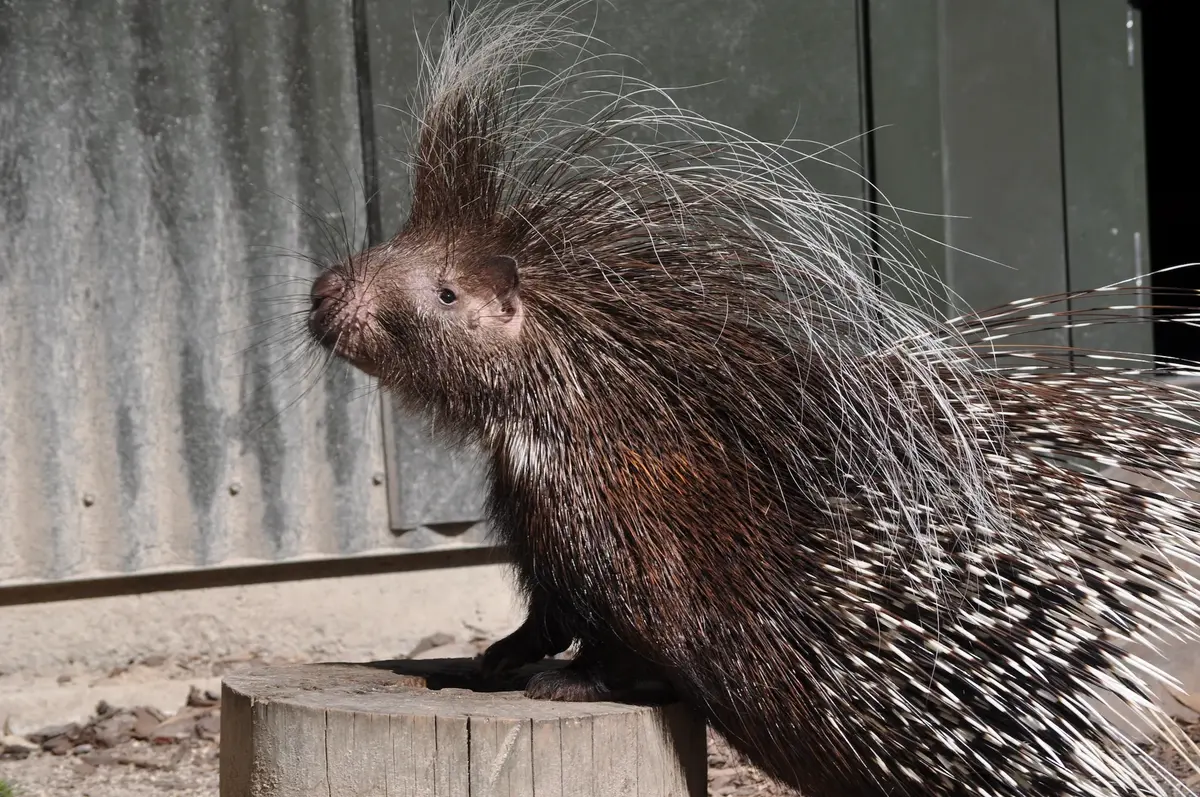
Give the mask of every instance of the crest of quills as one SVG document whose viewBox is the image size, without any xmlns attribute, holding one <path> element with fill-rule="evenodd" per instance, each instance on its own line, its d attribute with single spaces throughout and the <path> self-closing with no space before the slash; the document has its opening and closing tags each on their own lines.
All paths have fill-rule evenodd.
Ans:
<svg viewBox="0 0 1200 797">
<path fill-rule="evenodd" d="M 1143 320 L 1144 289 L 1130 283 L 1018 302 L 967 318 L 938 318 L 898 222 L 876 215 L 880 256 L 865 263 L 867 215 L 816 192 L 801 174 L 805 158 L 786 143 L 764 144 L 678 107 L 662 93 L 580 55 L 590 42 L 570 21 L 580 4 L 486 6 L 458 19 L 421 82 L 411 213 L 394 238 L 331 265 L 312 287 L 311 341 L 370 374 L 446 438 L 480 447 L 488 464 L 490 521 L 510 551 L 530 605 L 528 622 L 488 650 L 483 665 L 494 672 L 580 645 L 573 666 L 530 683 L 531 697 L 568 700 L 633 695 L 638 679 L 663 680 L 755 765 L 807 795 L 1172 795 L 1187 790 L 1098 705 L 1197 753 L 1151 697 L 1159 672 L 1127 647 L 1196 631 L 1200 514 L 1182 491 L 1200 488 L 1200 394 L 1133 356 L 1021 343 L 1022 332 Z M 532 68 L 532 57 L 565 50 L 573 66 L 559 73 Z M 1115 467 L 1153 479 L 1148 488 L 1108 475 Z M 904 305 L 886 289 L 901 280 L 919 300 Z"/>
</svg>

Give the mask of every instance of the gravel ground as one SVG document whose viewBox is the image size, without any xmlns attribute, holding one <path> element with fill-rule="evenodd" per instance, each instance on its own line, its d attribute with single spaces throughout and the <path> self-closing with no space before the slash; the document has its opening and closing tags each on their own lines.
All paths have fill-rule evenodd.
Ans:
<svg viewBox="0 0 1200 797">
<path fill-rule="evenodd" d="M 48 727 L 20 738 L 6 731 L 0 743 L 0 782 L 10 783 L 19 797 L 149 797 L 153 795 L 179 795 L 183 797 L 214 797 L 218 791 L 219 733 L 220 711 L 218 695 L 193 689 L 184 705 L 171 715 L 149 706 L 122 708 L 100 702 L 88 722 Z"/>
<path fill-rule="evenodd" d="M 218 790 L 218 745 L 213 742 L 195 742 L 166 750 L 135 741 L 125 746 L 106 763 L 90 764 L 85 756 L 70 755 L 60 756 L 44 752 L 35 753 L 22 760 L 0 760 L 0 780 L 12 783 L 20 797 L 216 797 Z M 715 735 L 709 734 L 709 794 L 718 797 L 796 797 L 795 793 L 775 785 L 754 768 L 747 765 Z M 137 763 L 121 763 L 122 759 Z"/>
<path fill-rule="evenodd" d="M 0 743 L 0 797 L 5 797 L 4 783 L 14 788 L 16 797 L 217 797 L 219 782 L 219 696 L 193 688 L 186 701 L 175 713 L 166 713 L 149 706 L 116 707 L 100 702 L 89 721 L 47 728 L 20 738 L 4 729 Z M 798 793 L 776 785 L 732 750 L 711 730 L 708 737 L 709 797 L 799 797 Z M 459 644 L 442 634 L 422 641 L 409 655 L 416 657 L 462 656 L 484 647 L 481 639 Z M 1160 745 L 1154 755 L 1200 794 L 1200 774 L 1192 773 L 1175 752 Z M 1188 736 L 1200 744 L 1200 722 L 1180 722 Z M 264 664 L 263 658 L 220 667 L 226 671 Z"/>
<path fill-rule="evenodd" d="M 709 729 L 708 736 L 708 794 L 712 797 L 799 797 L 799 793 L 773 782 L 755 768 L 749 765 L 717 735 Z"/>
<path fill-rule="evenodd" d="M 163 768 L 148 768 L 145 763 L 156 760 L 152 752 L 139 745 L 130 745 L 130 756 L 138 756 L 143 765 L 114 763 L 99 766 L 87 763 L 76 756 L 57 756 L 47 753 L 39 753 L 22 760 L 0 760 L 0 780 L 12 783 L 18 797 L 195 797 L 215 797 L 218 793 L 218 764 L 216 743 L 207 742 L 171 750 L 172 757 L 162 762 Z"/>
<path fill-rule="evenodd" d="M 143 743 L 131 743 L 123 752 L 141 765 L 116 763 L 93 765 L 74 755 L 61 756 L 40 752 L 21 760 L 0 760 L 0 780 L 12 783 L 20 797 L 215 797 L 218 791 L 218 744 L 200 741 L 162 755 Z M 722 797 L 794 797 L 794 793 L 774 785 L 755 769 L 747 766 L 717 737 L 711 735 L 709 746 L 709 794 Z"/>
<path fill-rule="evenodd" d="M 0 760 L 0 781 L 8 781 L 16 788 L 18 797 L 215 797 L 218 793 L 218 744 L 200 741 L 165 751 L 156 751 L 142 743 L 131 743 L 125 753 L 140 764 L 89 764 L 76 755 L 58 756 L 48 753 L 37 753 L 23 760 Z M 709 734 L 709 797 L 799 797 L 796 793 L 772 782 L 756 769 L 747 765 L 715 735 Z M 1161 758 L 1186 778 L 1187 770 L 1168 753 Z M 1189 727 L 1190 736 L 1200 742 L 1199 724 Z M 1200 780 L 1192 774 L 1190 786 L 1200 786 Z"/>
</svg>

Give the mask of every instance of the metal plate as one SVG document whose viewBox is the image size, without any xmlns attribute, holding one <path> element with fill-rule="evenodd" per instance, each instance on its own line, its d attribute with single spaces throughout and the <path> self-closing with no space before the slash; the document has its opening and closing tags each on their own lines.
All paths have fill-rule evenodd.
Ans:
<svg viewBox="0 0 1200 797">
<path fill-rule="evenodd" d="M 1149 256 L 1146 175 L 1146 156 L 1139 15 L 1123 0 L 1059 0 L 1059 26 L 1067 241 L 1070 283 L 1073 289 L 1093 288 L 1148 274 Z M 1148 323 L 1082 327 L 1073 332 L 1075 346 L 1145 355 L 1153 351 L 1153 326 Z M 1076 302 L 1079 308 L 1112 302 L 1112 297 Z"/>
<path fill-rule="evenodd" d="M 980 309 L 1019 298 L 1062 291 L 1067 287 L 1058 73 L 1056 4 L 1040 0 L 979 0 L 941 3 L 941 75 L 945 208 L 948 215 L 946 243 L 955 249 L 946 254 L 948 281 L 969 308 Z M 1067 344 L 1066 332 L 1053 332 L 1041 337 L 1048 342 Z"/>
<path fill-rule="evenodd" d="M 870 92 L 874 182 L 878 191 L 877 210 L 887 221 L 902 224 L 907 232 L 885 223 L 880 226 L 880 244 L 886 259 L 889 246 L 898 250 L 892 257 L 915 260 L 916 274 L 884 261 L 879 264 L 885 288 L 896 297 L 934 315 L 942 316 L 950 309 L 944 285 L 946 277 L 944 166 L 945 153 L 942 140 L 941 47 L 939 0 L 870 0 L 868 21 L 870 56 Z"/>
</svg>

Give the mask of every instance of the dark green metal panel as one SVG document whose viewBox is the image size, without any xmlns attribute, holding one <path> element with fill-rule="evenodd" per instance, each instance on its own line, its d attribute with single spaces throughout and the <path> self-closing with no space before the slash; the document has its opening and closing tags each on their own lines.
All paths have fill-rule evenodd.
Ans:
<svg viewBox="0 0 1200 797">
<path fill-rule="evenodd" d="M 417 81 L 422 69 L 421 45 L 427 47 L 429 57 L 435 57 L 440 45 L 440 29 L 449 7 L 445 0 L 370 0 L 362 4 L 366 22 L 370 85 L 369 102 L 373 127 L 381 234 L 385 238 L 395 235 L 407 214 L 410 189 L 407 164 L 417 129 L 414 117 Z M 480 462 L 473 453 L 451 449 L 437 440 L 425 422 L 403 411 L 392 400 L 384 399 L 383 411 L 388 477 L 390 523 L 394 530 L 476 522 L 482 519 L 484 494 Z M 429 542 L 440 542 L 439 535 L 421 532 L 414 536 L 429 536 Z"/>
<path fill-rule="evenodd" d="M 1139 14 L 1124 0 L 1059 0 L 1063 142 L 1069 282 L 1073 289 L 1096 287 L 1144 275 L 1148 261 L 1145 147 Z M 1073 331 L 1075 346 L 1144 354 L 1153 351 L 1153 329 L 1149 323 L 1085 327 Z M 1100 297 L 1093 304 L 1111 302 Z"/>
<path fill-rule="evenodd" d="M 383 237 L 390 237 L 396 232 L 407 214 L 410 188 L 407 162 L 417 129 L 414 116 L 417 81 L 422 72 L 422 46 L 429 47 L 428 57 L 435 57 L 440 46 L 440 32 L 447 13 L 447 0 L 368 0 L 362 4 L 368 38 L 370 92 L 369 101 L 371 107 Z"/>
<path fill-rule="evenodd" d="M 820 191 L 857 200 L 864 196 L 860 168 L 863 153 L 858 6 L 845 0 L 766 0 L 752 4 L 676 0 L 648 3 L 621 0 L 596 5 L 595 27 L 580 15 L 592 35 L 615 51 L 636 58 L 609 64 L 661 86 L 684 87 L 672 93 L 680 104 L 766 141 L 793 138 L 814 142 L 796 146 L 814 157 L 803 165 L 805 173 Z M 365 7 L 369 35 L 370 75 L 383 235 L 392 235 L 404 217 L 408 188 L 405 165 L 414 123 L 408 114 L 420 65 L 416 36 L 424 37 L 447 12 L 446 0 L 366 0 Z M 473 521 L 482 517 L 482 485 L 477 465 L 433 441 L 419 423 L 385 402 L 386 447 L 388 451 L 391 521 L 394 529 Z M 436 53 L 439 40 L 429 41 L 430 53 Z M 840 153 L 826 149 L 843 142 Z"/>
<path fill-rule="evenodd" d="M 920 272 L 907 274 L 881 260 L 880 269 L 890 293 L 927 311 L 943 315 L 948 308 L 944 285 L 946 269 L 943 169 L 939 0 L 871 0 L 869 4 L 868 33 L 870 72 L 874 183 L 877 190 L 877 210 L 884 218 L 905 225 L 907 234 L 881 223 L 879 238 L 885 258 L 889 246 L 903 246 L 916 262 Z"/>
<path fill-rule="evenodd" d="M 1021 297 L 1059 292 L 1067 288 L 1058 80 L 1056 4 L 1042 0 L 943 0 L 941 7 L 941 80 L 945 207 L 947 215 L 947 278 L 968 308 L 981 309 Z M 1055 331 L 1038 339 L 1066 345 L 1068 334 Z"/>
<path fill-rule="evenodd" d="M 870 0 L 869 17 L 874 176 L 883 198 L 906 210 L 946 214 L 942 219 L 900 212 L 900 219 L 913 230 L 925 275 L 943 277 L 958 297 L 949 310 L 984 309 L 1018 298 L 1101 285 L 1137 275 L 1146 259 L 1146 210 L 1144 144 L 1136 17 L 1122 0 L 971 0 Z M 1039 334 L 1027 340 L 1148 352 L 1153 344 L 1149 327 L 1124 325 Z M 924 241 L 922 235 L 944 241 L 949 250 Z M 914 299 L 913 293 L 898 289 L 901 298 Z"/>
<path fill-rule="evenodd" d="M 858 199 L 864 195 L 860 167 L 863 159 L 858 5 L 848 0 L 759 0 L 750 4 L 720 0 L 660 0 L 650 3 L 632 0 L 615 0 L 598 6 L 595 35 L 621 53 L 633 56 L 645 71 L 630 70 L 660 86 L 681 87 L 672 93 L 681 105 L 768 142 L 792 138 L 797 148 L 813 157 L 801 165 L 807 177 L 823 192 Z M 826 148 L 840 144 L 840 153 Z"/>
<path fill-rule="evenodd" d="M 918 292 L 891 285 L 893 294 L 938 312 L 954 313 L 988 308 L 1021 297 L 1066 290 L 1067 278 L 1058 82 L 1057 22 L 1054 3 L 1043 0 L 870 0 L 869 19 L 874 176 L 881 198 L 900 209 L 896 215 L 908 228 L 927 286 Z M 1053 333 L 1039 340 L 1066 344 L 1067 333 Z M 950 296 L 936 289 L 943 280 Z"/>
</svg>

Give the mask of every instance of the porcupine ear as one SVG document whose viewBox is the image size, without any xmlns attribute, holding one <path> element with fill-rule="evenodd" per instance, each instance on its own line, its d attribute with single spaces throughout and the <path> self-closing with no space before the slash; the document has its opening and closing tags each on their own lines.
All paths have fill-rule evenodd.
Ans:
<svg viewBox="0 0 1200 797">
<path fill-rule="evenodd" d="M 507 255 L 495 255 L 488 258 L 480 265 L 479 276 L 482 283 L 495 297 L 495 309 L 488 313 L 490 320 L 496 323 L 507 324 L 518 315 L 520 308 L 518 263 L 515 258 Z"/>
</svg>

